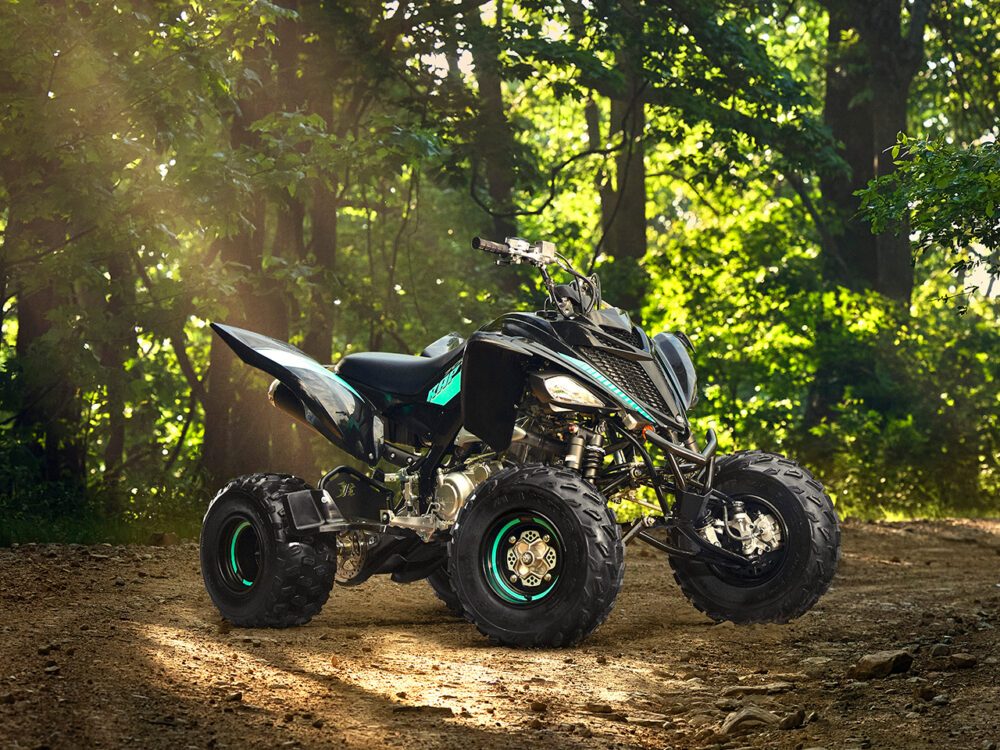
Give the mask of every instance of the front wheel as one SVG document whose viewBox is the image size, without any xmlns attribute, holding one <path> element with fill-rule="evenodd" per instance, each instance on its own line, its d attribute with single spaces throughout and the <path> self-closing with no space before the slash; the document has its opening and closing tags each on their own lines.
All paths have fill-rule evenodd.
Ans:
<svg viewBox="0 0 1000 750">
<path fill-rule="evenodd" d="M 745 451 L 719 459 L 715 488 L 728 497 L 730 503 L 709 502 L 708 518 L 699 520 L 700 533 L 713 543 L 753 559 L 755 563 L 741 570 L 683 558 L 670 558 L 676 582 L 694 605 L 714 620 L 730 620 L 738 624 L 786 622 L 807 612 L 830 586 L 840 555 L 840 534 L 837 514 L 822 485 L 806 470 L 786 457 L 757 451 Z M 742 534 L 734 515 L 741 512 Z"/>
<path fill-rule="evenodd" d="M 622 540 L 619 528 L 603 497 L 574 471 L 538 465 L 511 468 L 495 474 L 482 484 L 458 514 L 450 542 L 448 575 L 465 617 L 496 644 L 521 647 L 558 647 L 574 645 L 592 633 L 608 616 L 622 587 L 624 569 Z"/>
</svg>

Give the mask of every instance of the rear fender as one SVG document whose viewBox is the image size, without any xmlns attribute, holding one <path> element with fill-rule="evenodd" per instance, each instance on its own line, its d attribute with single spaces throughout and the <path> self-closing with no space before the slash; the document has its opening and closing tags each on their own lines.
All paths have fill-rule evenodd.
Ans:
<svg viewBox="0 0 1000 750">
<path fill-rule="evenodd" d="M 263 335 L 231 326 L 213 323 L 211 327 L 242 361 L 276 378 L 283 387 L 272 390 L 274 404 L 302 419 L 319 433 L 354 457 L 369 463 L 375 463 L 381 455 L 383 444 L 383 424 L 374 406 L 344 380 L 292 345 Z M 296 406 L 289 398 L 298 400 L 301 411 Z"/>
</svg>

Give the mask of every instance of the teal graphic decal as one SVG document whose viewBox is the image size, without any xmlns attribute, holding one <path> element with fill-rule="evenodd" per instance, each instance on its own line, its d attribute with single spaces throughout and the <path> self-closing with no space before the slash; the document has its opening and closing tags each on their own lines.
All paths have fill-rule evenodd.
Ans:
<svg viewBox="0 0 1000 750">
<path fill-rule="evenodd" d="M 560 354 L 559 356 L 586 374 L 613 393 L 622 403 L 636 411 L 652 423 L 656 425 L 656 420 L 645 410 L 600 372 L 590 365 L 583 361 L 567 355 Z"/>
<path fill-rule="evenodd" d="M 459 393 L 461 385 L 460 371 L 461 367 L 461 361 L 446 373 L 442 380 L 432 387 L 428 394 L 427 402 L 437 405 L 445 405 L 455 396 Z"/>
</svg>

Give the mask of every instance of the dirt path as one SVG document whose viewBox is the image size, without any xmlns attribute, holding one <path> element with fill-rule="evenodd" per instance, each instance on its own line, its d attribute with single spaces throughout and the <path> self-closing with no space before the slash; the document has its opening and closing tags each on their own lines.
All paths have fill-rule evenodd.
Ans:
<svg viewBox="0 0 1000 750">
<path fill-rule="evenodd" d="M 788 626 L 714 626 L 689 605 L 667 574 L 665 558 L 637 545 L 629 547 L 624 591 L 608 622 L 577 649 L 522 652 L 491 647 L 470 625 L 451 617 L 423 582 L 402 587 L 380 579 L 355 589 L 338 588 L 321 615 L 305 627 L 282 631 L 228 630 L 202 587 L 196 547 L 24 547 L 0 550 L 0 748 L 150 747 L 154 748 L 331 747 L 638 747 L 999 748 L 1000 736 L 1000 522 L 957 522 L 845 525 L 843 561 L 832 590 L 812 612 Z M 913 659 L 907 671 L 866 681 L 849 676 L 849 668 L 865 654 L 887 649 L 905 649 Z"/>
</svg>

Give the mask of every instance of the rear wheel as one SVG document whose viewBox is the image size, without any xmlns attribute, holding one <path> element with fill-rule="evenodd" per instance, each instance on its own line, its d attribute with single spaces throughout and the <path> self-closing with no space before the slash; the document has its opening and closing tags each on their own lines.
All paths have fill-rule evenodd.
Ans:
<svg viewBox="0 0 1000 750">
<path fill-rule="evenodd" d="M 576 473 L 565 469 L 543 466 L 524 466 L 501 471 L 482 484 L 458 514 L 449 546 L 449 577 L 465 617 L 493 641 L 502 645 L 547 647 L 573 645 L 591 634 L 608 616 L 621 589 L 624 570 L 623 551 L 620 530 L 602 495 Z"/>
<path fill-rule="evenodd" d="M 225 618 L 235 625 L 243 627 L 285 627 L 304 624 L 320 611 L 332 588 L 336 567 L 336 551 L 332 546 L 316 538 L 295 538 L 281 500 L 287 493 L 310 488 L 303 480 L 286 475 L 254 474 L 233 480 L 212 500 L 204 518 L 200 542 L 202 573 L 209 596 Z"/>
<path fill-rule="evenodd" d="M 756 451 L 745 451 L 720 459 L 715 487 L 730 499 L 729 505 L 711 501 L 707 509 L 711 521 L 718 522 L 714 530 L 705 531 L 710 541 L 739 554 L 748 555 L 754 559 L 753 565 L 738 569 L 681 558 L 670 558 L 675 579 L 683 592 L 697 608 L 715 620 L 729 620 L 740 624 L 790 621 L 808 611 L 829 587 L 836 570 L 840 554 L 840 535 L 837 514 L 822 485 L 806 470 L 793 461 L 782 456 Z M 742 541 L 726 533 L 723 519 L 732 518 L 734 507 L 741 508 L 747 519 L 748 540 Z"/>
<path fill-rule="evenodd" d="M 447 563 L 445 563 L 426 579 L 436 596 L 444 603 L 451 613 L 458 617 L 463 615 L 462 606 L 452 584 L 448 571 Z"/>
</svg>

